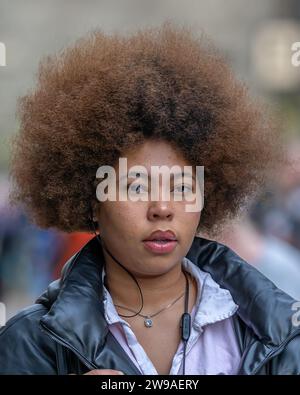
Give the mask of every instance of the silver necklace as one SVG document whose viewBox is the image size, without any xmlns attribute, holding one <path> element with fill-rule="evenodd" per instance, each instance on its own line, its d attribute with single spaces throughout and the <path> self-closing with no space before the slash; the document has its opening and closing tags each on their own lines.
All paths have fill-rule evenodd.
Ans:
<svg viewBox="0 0 300 395">
<path fill-rule="evenodd" d="M 144 315 L 139 313 L 136 315 L 138 315 L 144 318 L 144 323 L 145 327 L 149 328 L 153 326 L 153 322 L 152 318 L 154 317 L 163 311 L 174 305 L 177 301 L 183 297 L 185 293 L 184 293 L 181 295 L 168 305 L 157 312 L 153 314 L 149 315 Z M 115 304 L 115 306 L 120 307 L 126 310 L 136 313 L 137 312 L 129 308 L 119 305 Z"/>
</svg>

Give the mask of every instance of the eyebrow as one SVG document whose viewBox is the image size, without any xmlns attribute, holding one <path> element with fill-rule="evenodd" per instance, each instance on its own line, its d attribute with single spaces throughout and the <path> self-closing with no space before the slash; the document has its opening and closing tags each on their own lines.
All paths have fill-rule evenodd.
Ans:
<svg viewBox="0 0 300 395">
<path fill-rule="evenodd" d="M 174 176 L 174 180 L 177 180 L 179 178 L 184 178 L 184 176 L 187 177 L 191 178 L 195 181 L 196 181 L 195 176 L 193 174 L 181 172 L 182 173 L 175 173 Z M 140 175 L 136 177 L 139 178 L 147 179 L 148 177 L 148 181 L 150 179 L 150 175 L 142 172 L 135 173 Z M 119 179 L 122 180 L 128 176 L 126 175 L 124 175 Z M 129 178 L 133 178 L 135 177 L 127 177 Z M 172 175 L 174 174 L 172 173 L 171 173 Z"/>
</svg>

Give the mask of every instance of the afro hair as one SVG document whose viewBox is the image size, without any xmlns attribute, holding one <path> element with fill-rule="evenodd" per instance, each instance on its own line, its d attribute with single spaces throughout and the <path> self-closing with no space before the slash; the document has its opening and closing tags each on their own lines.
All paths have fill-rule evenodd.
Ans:
<svg viewBox="0 0 300 395">
<path fill-rule="evenodd" d="M 162 139 L 176 146 L 191 165 L 204 165 L 205 201 L 198 229 L 213 234 L 228 220 L 234 218 L 249 200 L 264 184 L 270 172 L 282 157 L 278 128 L 266 110 L 266 106 L 251 98 L 245 85 L 236 79 L 225 59 L 205 36 L 195 34 L 191 28 L 167 22 L 156 28 L 146 28 L 129 35 L 112 34 L 108 35 L 99 30 L 93 30 L 70 46 L 53 55 L 45 57 L 40 61 L 35 89 L 19 99 L 17 113 L 20 123 L 19 132 L 13 137 L 10 172 L 12 178 L 11 203 L 22 204 L 34 223 L 43 228 L 55 228 L 64 232 L 81 231 L 90 231 L 90 206 L 96 195 L 95 177 L 98 167 L 102 165 L 114 165 L 125 150 L 149 139 Z"/>
</svg>

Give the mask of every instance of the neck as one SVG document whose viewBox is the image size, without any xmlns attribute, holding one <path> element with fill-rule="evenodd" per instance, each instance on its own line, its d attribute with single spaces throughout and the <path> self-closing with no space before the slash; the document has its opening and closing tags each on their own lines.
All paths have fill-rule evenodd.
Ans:
<svg viewBox="0 0 300 395">
<path fill-rule="evenodd" d="M 169 272 L 158 275 L 143 275 L 130 271 L 134 276 L 140 286 L 143 296 L 143 308 L 140 313 L 150 313 L 173 301 L 185 291 L 186 281 L 184 274 L 182 271 L 181 262 L 178 262 Z M 131 309 L 137 311 L 141 308 L 141 297 L 140 292 L 136 283 L 130 275 L 104 251 L 106 271 L 106 284 L 114 303 Z"/>
</svg>

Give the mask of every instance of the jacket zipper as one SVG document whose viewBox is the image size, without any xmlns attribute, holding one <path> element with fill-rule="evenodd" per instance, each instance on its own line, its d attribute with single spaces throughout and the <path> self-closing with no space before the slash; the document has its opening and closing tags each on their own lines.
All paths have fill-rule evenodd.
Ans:
<svg viewBox="0 0 300 395">
<path fill-rule="evenodd" d="M 45 331 L 50 338 L 73 352 L 84 365 L 91 370 L 97 369 L 97 366 L 91 362 L 86 359 L 83 355 L 78 352 L 78 350 L 73 347 L 53 332 L 47 327 L 42 323 L 40 323 L 41 327 L 42 327 L 43 331 Z"/>
</svg>

